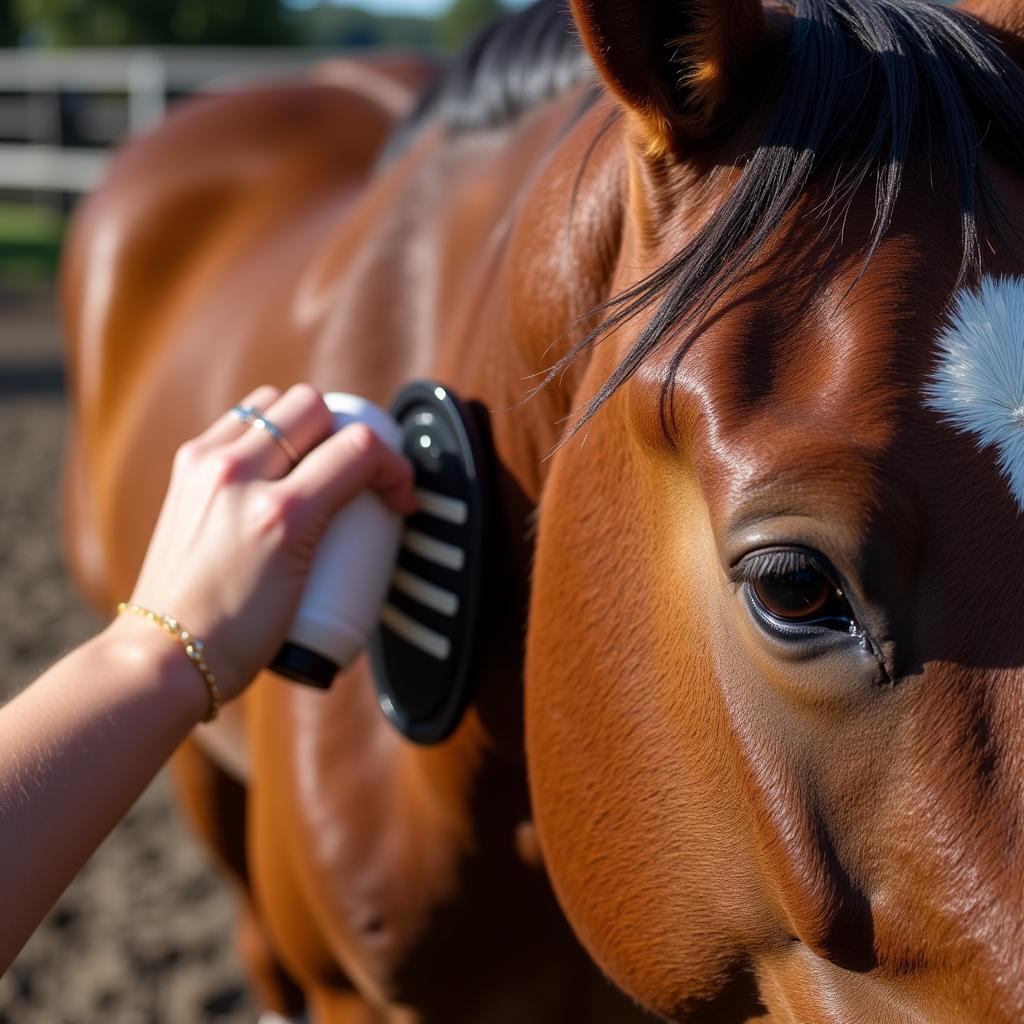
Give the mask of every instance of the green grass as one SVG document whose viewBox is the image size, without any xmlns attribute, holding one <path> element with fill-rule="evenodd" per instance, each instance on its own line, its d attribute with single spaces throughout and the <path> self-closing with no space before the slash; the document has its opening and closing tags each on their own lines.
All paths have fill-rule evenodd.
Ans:
<svg viewBox="0 0 1024 1024">
<path fill-rule="evenodd" d="M 51 279 L 56 273 L 66 220 L 60 211 L 47 205 L 18 202 L 0 202 L 0 281 L 30 281 Z"/>
<path fill-rule="evenodd" d="M 0 202 L 0 240 L 54 238 L 59 238 L 63 231 L 63 216 L 53 207 L 41 204 L 12 202 Z"/>
</svg>

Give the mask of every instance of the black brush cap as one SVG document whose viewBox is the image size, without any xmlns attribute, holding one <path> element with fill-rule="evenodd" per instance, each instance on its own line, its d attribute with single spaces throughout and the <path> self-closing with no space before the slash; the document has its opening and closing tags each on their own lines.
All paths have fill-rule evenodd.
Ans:
<svg viewBox="0 0 1024 1024">
<path fill-rule="evenodd" d="M 305 647 L 286 641 L 270 665 L 270 669 L 280 675 L 295 681 L 323 689 L 329 689 L 340 667 L 335 662 Z"/>
</svg>

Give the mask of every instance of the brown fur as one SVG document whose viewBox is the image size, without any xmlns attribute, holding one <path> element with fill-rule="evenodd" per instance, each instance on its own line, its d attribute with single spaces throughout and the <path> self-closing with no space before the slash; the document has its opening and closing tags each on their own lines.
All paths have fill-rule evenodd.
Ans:
<svg viewBox="0 0 1024 1024">
<path fill-rule="evenodd" d="M 126 152 L 76 225 L 66 272 L 78 432 L 69 489 L 77 567 L 102 606 L 130 590 L 176 445 L 258 383 L 304 380 L 385 401 L 409 377 L 432 374 L 489 410 L 499 485 L 497 585 L 484 603 L 478 693 L 463 727 L 434 750 L 405 745 L 378 712 L 363 663 L 320 695 L 267 676 L 246 697 L 252 768 L 245 865 L 262 935 L 251 961 L 272 1001 L 291 998 L 281 968 L 302 987 L 319 1021 L 617 1021 L 641 1016 L 594 971 L 563 921 L 547 882 L 589 954 L 635 1000 L 673 1020 L 1007 1024 L 1024 1018 L 1024 856 L 1018 821 L 1024 801 L 1020 520 L 993 464 L 920 402 L 943 309 L 959 265 L 957 216 L 915 178 L 871 267 L 852 293 L 874 197 L 856 197 L 842 243 L 825 258 L 807 213 L 823 198 L 810 191 L 751 273 L 720 304 L 677 372 L 667 350 L 648 362 L 576 438 L 548 458 L 569 413 L 597 390 L 643 325 L 630 321 L 529 404 L 517 404 L 530 378 L 581 335 L 588 310 L 665 262 L 729 189 L 745 130 L 688 159 L 652 157 L 602 100 L 567 132 L 579 95 L 568 95 L 501 130 L 449 140 L 430 130 L 381 177 L 366 176 L 394 115 L 358 89 L 301 86 L 202 102 Z M 745 552 L 770 542 L 807 545 L 827 553 L 853 588 L 878 649 L 788 658 L 757 629 L 725 570 Z M 191 798 L 212 837 L 218 787 L 193 767 Z M 1024 220 L 1020 170 L 993 168 L 997 190 Z M 580 2 L 583 30 L 599 64 L 616 27 L 594 27 Z M 989 255 L 989 272 L 1023 272 L 1024 251 Z M 677 373 L 669 437 L 660 405 L 667 373 Z M 618 98 L 640 112 L 640 76 L 621 83 Z"/>
<path fill-rule="evenodd" d="M 966 0 L 956 6 L 976 17 L 996 33 L 1005 47 L 1019 63 L 1024 63 L 1024 7 L 1015 0 Z"/>
<path fill-rule="evenodd" d="M 520 398 L 528 364 L 507 347 L 495 372 L 501 342 L 479 334 L 478 316 L 512 324 L 515 317 L 486 306 L 504 298 L 487 286 L 503 265 L 506 245 L 535 249 L 539 238 L 496 235 L 493 228 L 520 201 L 538 155 L 551 146 L 578 97 L 523 124 L 511 157 L 501 139 L 467 143 L 453 154 L 433 132 L 392 171 L 355 198 L 393 121 L 390 95 L 313 85 L 276 88 L 200 102 L 178 112 L 156 135 L 122 152 L 107 184 L 77 217 L 65 268 L 77 416 L 74 470 L 67 480 L 73 553 L 98 545 L 98 557 L 75 563 L 100 609 L 130 590 L 165 483 L 174 447 L 258 381 L 312 380 L 324 389 L 357 390 L 383 404 L 409 377 L 429 374 L 450 382 L 467 398 L 506 411 Z M 530 815 L 522 753 L 521 642 L 526 603 L 527 519 L 557 427 L 552 394 L 523 414 L 497 416 L 491 428 L 506 461 L 498 480 L 505 551 L 495 568 L 503 593 L 484 608 L 481 643 L 486 655 L 475 707 L 455 738 L 426 751 L 402 743 L 379 712 L 362 662 L 323 695 L 267 677 L 245 699 L 253 787 L 248 798 L 248 859 L 225 851 L 224 858 L 251 888 L 264 939 L 247 926 L 244 946 L 261 993 L 282 1012 L 295 1007 L 275 959 L 305 992 L 318 1021 L 406 1020 L 411 1007 L 423 1021 L 569 1019 L 578 1011 L 594 1021 L 621 1021 L 640 1016 L 594 969 L 565 924 L 536 855 L 522 856 L 520 837 Z M 584 277 L 572 279 L 572 308 L 554 309 L 550 303 L 570 281 L 555 261 L 546 269 L 533 260 L 508 285 L 545 301 L 519 304 L 517 317 L 544 315 L 527 328 L 541 338 L 601 297 Z M 237 791 L 191 749 L 179 770 L 185 801 L 202 834 L 220 849 L 225 839 L 213 824 L 239 814 Z M 410 234 L 424 238 L 397 265 L 393 246 Z M 566 173 L 553 212 L 565 210 L 573 179 Z M 523 417 L 548 426 L 524 432 Z M 302 798 L 307 779 L 323 780 Z"/>
</svg>

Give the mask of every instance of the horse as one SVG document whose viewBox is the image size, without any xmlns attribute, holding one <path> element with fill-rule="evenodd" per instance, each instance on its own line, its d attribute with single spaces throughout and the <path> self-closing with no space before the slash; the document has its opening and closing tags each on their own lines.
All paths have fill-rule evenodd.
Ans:
<svg viewBox="0 0 1024 1024">
<path fill-rule="evenodd" d="M 255 89 L 183 106 L 155 133 L 128 146 L 76 218 L 63 267 L 73 419 L 66 473 L 67 546 L 77 581 L 102 610 L 130 591 L 177 446 L 260 382 L 356 391 L 384 404 L 410 378 L 431 377 L 475 405 L 486 424 L 493 512 L 471 705 L 450 739 L 429 748 L 405 742 L 379 711 L 364 660 L 317 693 L 266 673 L 224 723 L 199 732 L 175 764 L 185 809 L 244 892 L 243 952 L 265 1005 L 318 1021 L 584 1021 L 967 1022 L 1006 1024 L 1024 1019 L 1024 639 L 1017 612 L 1024 588 L 1021 540 L 1024 305 L 1024 9 L 1017 0 L 971 0 L 951 9 L 916 0 L 693 0 L 689 3 L 542 0 L 484 32 L 444 70 L 348 66 L 333 79 Z"/>
</svg>

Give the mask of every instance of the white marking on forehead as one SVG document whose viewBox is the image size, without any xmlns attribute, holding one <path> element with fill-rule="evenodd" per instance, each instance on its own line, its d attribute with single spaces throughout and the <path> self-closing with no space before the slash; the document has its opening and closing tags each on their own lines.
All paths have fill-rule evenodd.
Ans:
<svg viewBox="0 0 1024 1024">
<path fill-rule="evenodd" d="M 927 405 L 945 414 L 959 430 L 975 435 L 979 447 L 995 447 L 1000 469 L 1020 510 L 1024 511 L 1024 277 L 997 278 L 985 276 L 977 292 L 964 289 L 958 294 L 948 323 L 938 339 L 939 363 L 925 390 Z"/>
</svg>

